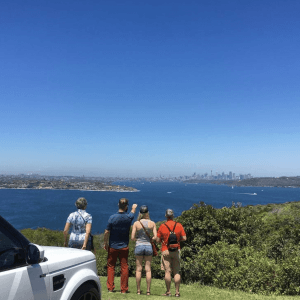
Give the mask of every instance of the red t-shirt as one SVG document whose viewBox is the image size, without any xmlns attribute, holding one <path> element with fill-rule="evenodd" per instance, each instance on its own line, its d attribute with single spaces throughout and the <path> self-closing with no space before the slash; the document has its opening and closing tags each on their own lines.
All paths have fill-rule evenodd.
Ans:
<svg viewBox="0 0 300 300">
<path fill-rule="evenodd" d="M 164 225 L 165 223 L 161 224 L 158 230 L 157 235 L 158 238 L 160 238 L 162 242 L 162 247 L 161 247 L 161 250 L 162 252 L 166 250 L 168 250 L 167 244 L 168 244 L 168 239 L 170 234 L 170 230 L 173 231 L 174 225 L 175 225 L 175 221 L 172 220 L 169 220 L 166 222 L 167 226 Z M 177 222 L 176 227 L 175 227 L 175 231 L 174 231 L 177 237 L 177 239 L 179 241 L 181 240 L 181 237 L 186 236 L 186 234 L 183 227 L 181 224 Z M 167 226 L 170 228 L 170 230 L 167 228 Z M 180 243 L 179 243 L 179 249 L 180 249 Z"/>
</svg>

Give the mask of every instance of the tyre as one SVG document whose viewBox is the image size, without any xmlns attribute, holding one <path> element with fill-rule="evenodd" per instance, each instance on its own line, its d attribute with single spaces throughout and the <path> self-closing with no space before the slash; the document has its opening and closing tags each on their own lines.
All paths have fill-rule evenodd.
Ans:
<svg viewBox="0 0 300 300">
<path fill-rule="evenodd" d="M 90 283 L 85 283 L 87 284 L 84 284 L 78 288 L 72 297 L 71 300 L 100 300 L 101 298 L 97 289 Z"/>
</svg>

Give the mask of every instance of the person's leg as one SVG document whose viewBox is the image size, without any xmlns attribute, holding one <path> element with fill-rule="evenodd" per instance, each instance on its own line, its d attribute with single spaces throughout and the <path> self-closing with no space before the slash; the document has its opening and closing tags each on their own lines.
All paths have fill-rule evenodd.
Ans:
<svg viewBox="0 0 300 300">
<path fill-rule="evenodd" d="M 171 281 L 171 270 L 170 259 L 170 255 L 168 254 L 164 254 L 164 251 L 162 254 L 162 265 L 165 271 L 165 279 L 166 289 L 167 289 L 165 294 L 163 295 L 168 296 L 172 293 L 170 293 Z"/>
<path fill-rule="evenodd" d="M 119 256 L 121 268 L 121 293 L 126 293 L 128 290 L 128 281 L 129 277 L 128 264 L 128 258 L 129 248 L 127 247 L 125 248 L 119 249 Z"/>
<path fill-rule="evenodd" d="M 113 291 L 115 287 L 114 282 L 115 267 L 118 255 L 118 251 L 116 249 L 110 248 L 108 249 L 107 268 L 107 287 L 109 291 Z"/>
<path fill-rule="evenodd" d="M 172 269 L 174 274 L 175 290 L 175 296 L 179 296 L 179 289 L 181 280 L 180 271 L 180 259 L 179 252 L 177 251 L 172 255 L 171 268 Z"/>
<path fill-rule="evenodd" d="M 167 271 L 165 271 L 165 282 L 167 291 L 165 292 L 170 293 L 171 283 L 171 272 Z"/>
<path fill-rule="evenodd" d="M 136 256 L 136 279 L 137 289 L 137 293 L 140 293 L 141 289 L 140 288 L 141 279 L 142 275 L 142 266 L 143 256 Z"/>
<path fill-rule="evenodd" d="M 180 274 L 175 274 L 174 277 L 175 287 L 176 295 L 179 294 L 179 290 L 181 279 L 181 278 Z"/>
<path fill-rule="evenodd" d="M 145 265 L 146 277 L 147 289 L 147 293 L 150 293 L 151 283 L 151 277 L 152 279 L 151 271 L 151 267 L 152 255 L 150 256 L 145 256 Z"/>
</svg>

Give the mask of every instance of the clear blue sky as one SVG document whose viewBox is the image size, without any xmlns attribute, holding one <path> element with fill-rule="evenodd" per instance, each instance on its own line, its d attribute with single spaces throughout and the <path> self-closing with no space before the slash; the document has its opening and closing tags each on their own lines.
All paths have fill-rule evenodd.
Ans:
<svg viewBox="0 0 300 300">
<path fill-rule="evenodd" d="M 105 1 L 12 0 L 1 2 L 0 23 L 0 139 L 0 174 L 34 173 L 59 175 L 114 176 L 190 175 L 194 173 L 219 172 L 250 173 L 255 176 L 300 175 L 300 58 L 300 0 L 212 0 L 200 1 L 113 0 Z"/>
</svg>

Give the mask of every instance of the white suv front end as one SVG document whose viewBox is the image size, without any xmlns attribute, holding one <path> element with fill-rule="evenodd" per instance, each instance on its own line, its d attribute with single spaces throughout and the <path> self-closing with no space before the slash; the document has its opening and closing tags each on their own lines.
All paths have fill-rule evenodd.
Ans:
<svg viewBox="0 0 300 300">
<path fill-rule="evenodd" d="M 101 288 L 99 279 L 97 273 L 95 256 L 92 252 L 83 250 L 66 248 L 43 246 L 32 244 L 18 231 L 13 226 L 0 216 L 0 300 L 80 300 L 101 300 Z"/>
</svg>

